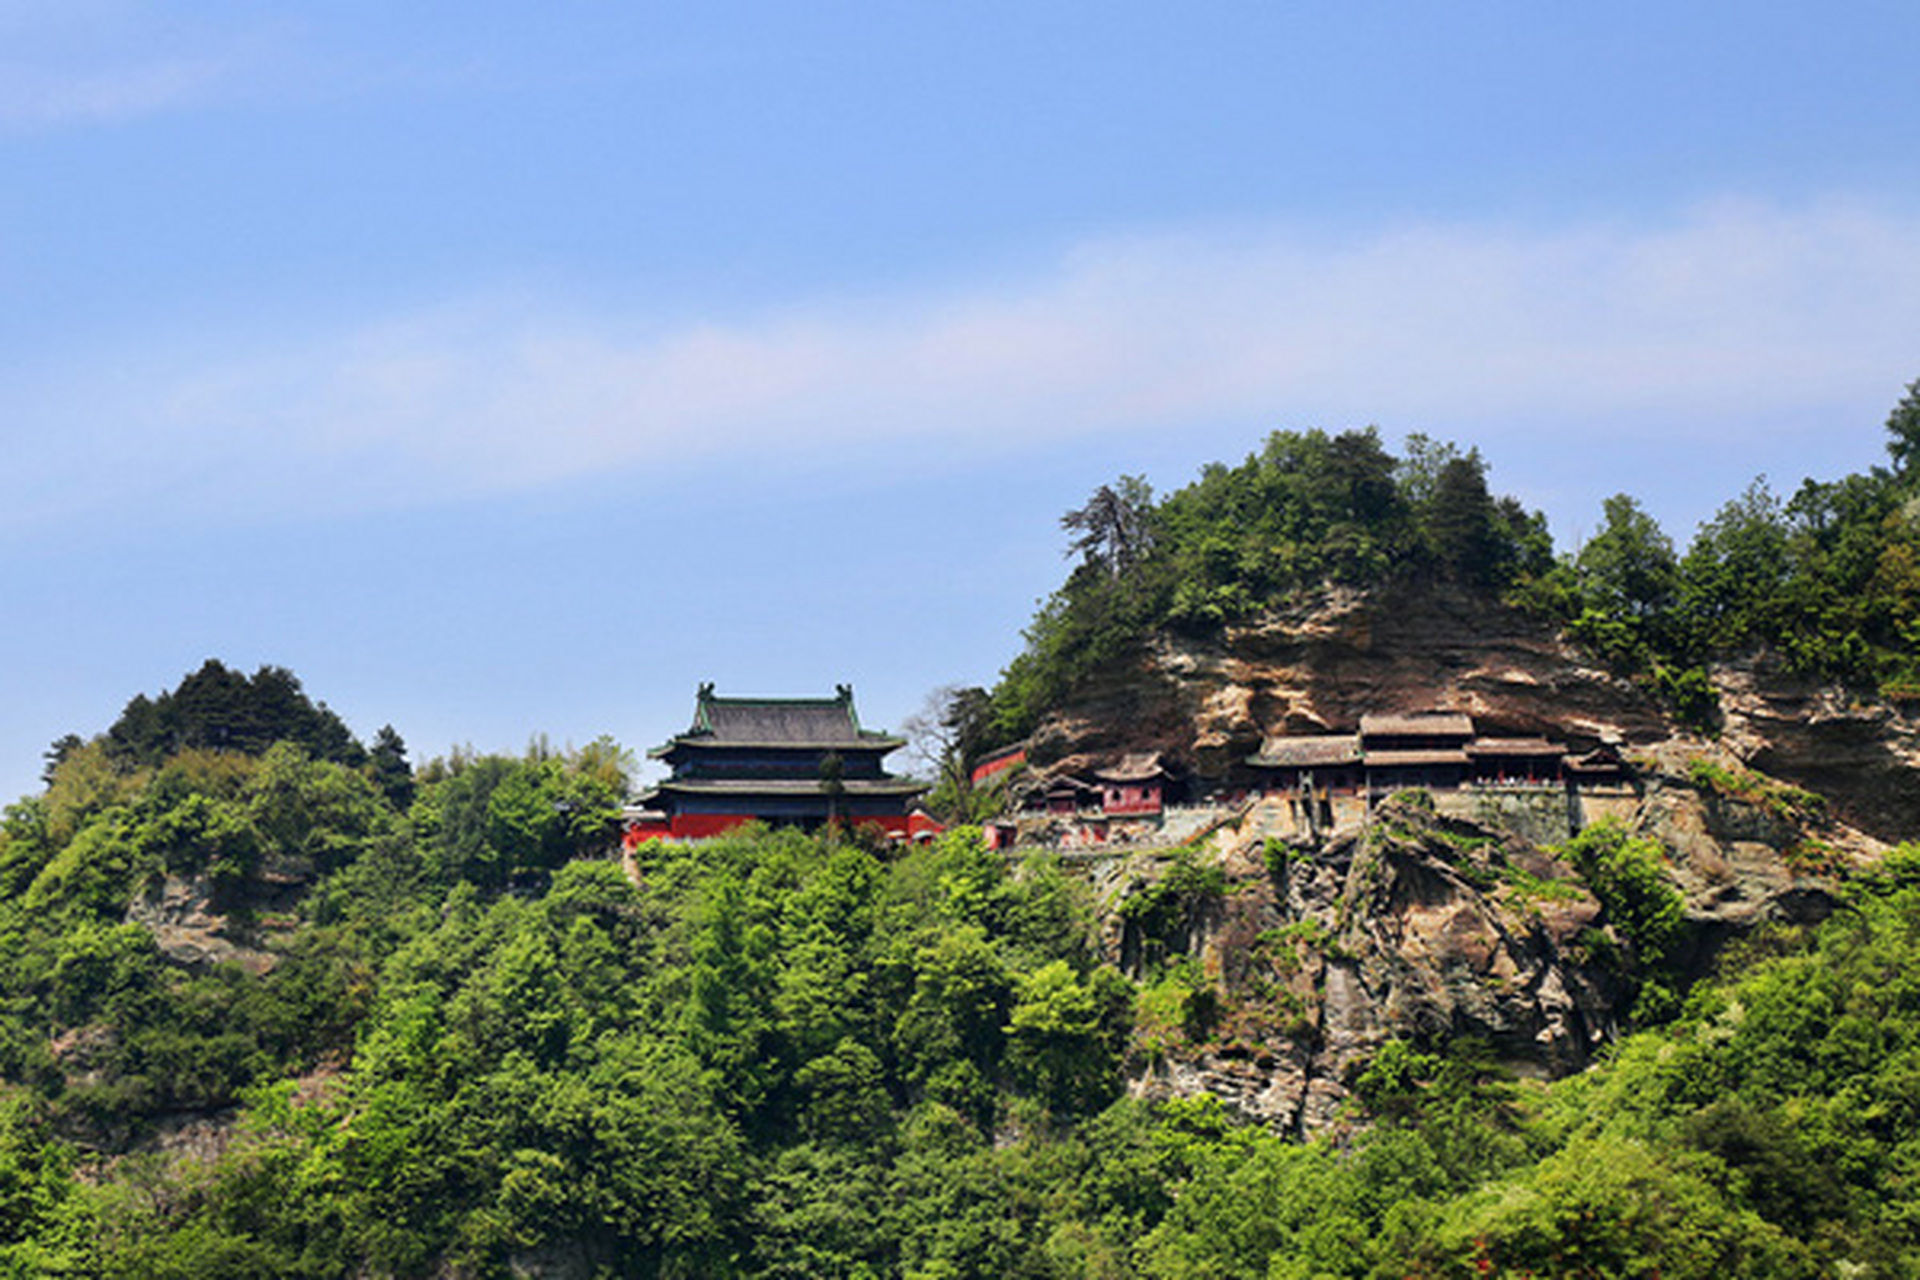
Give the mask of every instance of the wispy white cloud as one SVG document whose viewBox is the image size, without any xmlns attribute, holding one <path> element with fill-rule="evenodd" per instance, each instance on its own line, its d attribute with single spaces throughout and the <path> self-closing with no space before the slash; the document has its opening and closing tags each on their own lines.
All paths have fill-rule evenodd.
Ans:
<svg viewBox="0 0 1920 1280">
<path fill-rule="evenodd" d="M 219 84 L 226 69 L 220 61 L 176 59 L 110 68 L 58 69 L 0 61 L 0 124 L 20 131 L 76 123 L 104 123 L 155 113 L 190 101 Z"/>
<path fill-rule="evenodd" d="M 300 51 L 300 25 L 287 19 L 237 15 L 215 3 L 184 10 L 142 0 L 0 0 L 0 133 L 16 135 L 123 122 L 157 114 L 274 93 L 311 81 L 310 54 Z"/>
<path fill-rule="evenodd" d="M 1658 227 L 1590 226 L 1553 230 L 1474 225 L 1414 227 L 1347 241 L 1311 240 L 1281 232 L 1144 237 L 1088 244 L 1023 282 L 852 305 L 796 305 L 763 314 L 643 329 L 621 317 L 497 299 L 369 323 L 354 331 L 140 379 L 122 403 L 106 403 L 82 386 L 58 391 L 42 410 L 105 426 L 39 450 L 46 494 L 85 484 L 91 461 L 115 455 L 178 468 L 181 501 L 340 509 L 507 491 L 584 475 L 729 457 L 762 463 L 884 444 L 895 452 L 933 444 L 1011 451 L 1070 437 L 1197 423 L 1483 423 L 1482 444 L 1527 440 L 1552 426 L 1566 449 L 1616 439 L 1638 420 L 1685 421 L 1704 449 L 1725 447 L 1757 420 L 1852 403 L 1914 375 L 1920 319 L 1920 219 L 1846 205 L 1800 210 L 1726 204 Z"/>
</svg>

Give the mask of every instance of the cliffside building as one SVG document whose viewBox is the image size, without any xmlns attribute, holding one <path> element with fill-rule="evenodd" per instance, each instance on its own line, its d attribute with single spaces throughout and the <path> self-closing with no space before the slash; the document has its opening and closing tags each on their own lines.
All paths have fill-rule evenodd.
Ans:
<svg viewBox="0 0 1920 1280">
<path fill-rule="evenodd" d="M 1172 776 L 1164 766 L 1158 752 L 1126 755 L 1116 766 L 1093 773 L 1101 789 L 1101 808 L 1105 814 L 1124 816 L 1159 815 L 1164 807 Z"/>
<path fill-rule="evenodd" d="M 1399 715 L 1362 715 L 1360 727 L 1361 762 L 1369 788 L 1456 788 L 1467 779 L 1471 762 L 1468 747 L 1475 734 L 1471 717 L 1445 711 Z"/>
<path fill-rule="evenodd" d="M 1031 810 L 1038 809 L 1058 816 L 1071 817 L 1086 812 L 1098 812 L 1103 795 L 1102 787 L 1071 775 L 1061 774 L 1048 779 L 1042 787 L 1028 794 L 1024 807 Z"/>
<path fill-rule="evenodd" d="M 1566 745 L 1540 737 L 1480 737 L 1470 717 L 1453 711 L 1387 715 L 1363 715 L 1357 734 L 1280 735 L 1267 738 L 1259 752 L 1245 760 L 1258 776 L 1263 791 L 1365 792 L 1374 794 L 1408 788 L 1448 790 L 1463 787 L 1543 787 L 1622 783 L 1627 771 L 1618 751 L 1604 747 L 1581 756 L 1569 756 Z"/>
<path fill-rule="evenodd" d="M 1260 751 L 1246 761 L 1260 776 L 1263 790 L 1294 790 L 1308 785 L 1321 790 L 1353 791 L 1361 788 L 1364 778 L 1359 734 L 1281 735 L 1267 738 Z"/>
<path fill-rule="evenodd" d="M 909 810 L 925 786 L 886 773 L 882 758 L 905 744 L 905 739 L 860 726 L 850 685 L 839 685 L 834 698 L 721 698 L 710 683 L 699 686 L 691 728 L 647 754 L 670 767 L 670 776 L 640 798 L 640 807 L 628 816 L 627 837 L 630 842 L 654 837 L 697 838 L 716 835 L 753 821 L 816 830 L 831 821 L 879 827 L 891 836 L 909 837 L 938 826 Z"/>
</svg>

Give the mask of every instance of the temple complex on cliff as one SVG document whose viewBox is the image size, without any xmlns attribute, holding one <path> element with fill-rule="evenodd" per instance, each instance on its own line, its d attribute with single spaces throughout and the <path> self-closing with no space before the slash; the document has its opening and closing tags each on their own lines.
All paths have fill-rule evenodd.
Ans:
<svg viewBox="0 0 1920 1280">
<path fill-rule="evenodd" d="M 1272 735 L 1213 789 L 1189 800 L 1194 784 L 1158 753 L 1127 753 L 1115 763 L 1079 774 L 1052 770 L 1022 779 L 1009 797 L 1009 812 L 986 825 L 987 842 L 998 849 L 1029 842 L 1074 848 L 1194 839 L 1234 812 L 1266 804 L 1260 821 L 1270 834 L 1318 834 L 1367 819 L 1377 801 L 1398 791 L 1426 791 L 1443 810 L 1471 816 L 1498 809 L 1507 821 L 1530 823 L 1543 840 L 1561 839 L 1633 792 L 1632 771 L 1617 747 L 1603 743 L 1581 752 L 1548 737 L 1487 733 L 1464 711 L 1365 712 L 1351 731 Z M 1026 760 L 1025 747 L 1008 750 L 984 762 L 975 780 L 988 782 Z"/>
<path fill-rule="evenodd" d="M 905 745 L 905 739 L 860 726 L 850 685 L 840 685 L 832 698 L 750 698 L 717 696 L 710 682 L 698 688 L 692 727 L 647 754 L 669 766 L 670 776 L 642 795 L 627 819 L 628 843 L 658 837 L 685 839 L 717 835 L 752 821 L 815 830 L 831 822 L 878 827 L 891 836 L 907 838 L 939 827 L 909 809 L 926 786 L 885 772 L 883 757 Z"/>
</svg>

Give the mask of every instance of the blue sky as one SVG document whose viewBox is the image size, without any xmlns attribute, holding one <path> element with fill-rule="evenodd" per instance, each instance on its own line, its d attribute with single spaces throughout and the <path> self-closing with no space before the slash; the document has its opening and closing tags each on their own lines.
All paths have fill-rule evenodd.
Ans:
<svg viewBox="0 0 1920 1280">
<path fill-rule="evenodd" d="M 1910 4 L 998 4 L 370 4 L 0 0 L 0 477 L 0 796 L 31 791 L 48 741 L 103 729 L 132 694 L 169 688 L 204 659 L 289 665 L 364 737 L 392 721 L 418 756 L 610 735 L 642 749 L 684 726 L 699 680 L 736 693 L 812 694 L 852 680 L 867 721 L 895 727 L 936 684 L 991 681 L 1063 568 L 1057 516 L 1122 471 L 1171 489 L 1278 428 L 1379 426 L 1392 445 L 1414 430 L 1481 447 L 1496 485 L 1545 510 L 1563 547 L 1592 529 L 1606 494 L 1634 492 L 1679 540 L 1762 471 L 1782 490 L 1881 462 L 1885 413 L 1920 370 L 1920 101 L 1909 67 L 1920 15 Z"/>
</svg>

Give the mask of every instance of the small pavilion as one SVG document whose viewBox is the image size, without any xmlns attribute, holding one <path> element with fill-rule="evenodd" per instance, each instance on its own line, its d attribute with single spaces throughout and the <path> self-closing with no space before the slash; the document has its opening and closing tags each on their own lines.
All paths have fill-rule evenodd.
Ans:
<svg viewBox="0 0 1920 1280">
<path fill-rule="evenodd" d="M 1104 813 L 1116 816 L 1156 815 L 1163 811 L 1172 775 L 1163 763 L 1160 752 L 1126 754 L 1119 763 L 1109 768 L 1095 771 L 1094 777 L 1101 787 L 1101 806 Z"/>
</svg>

